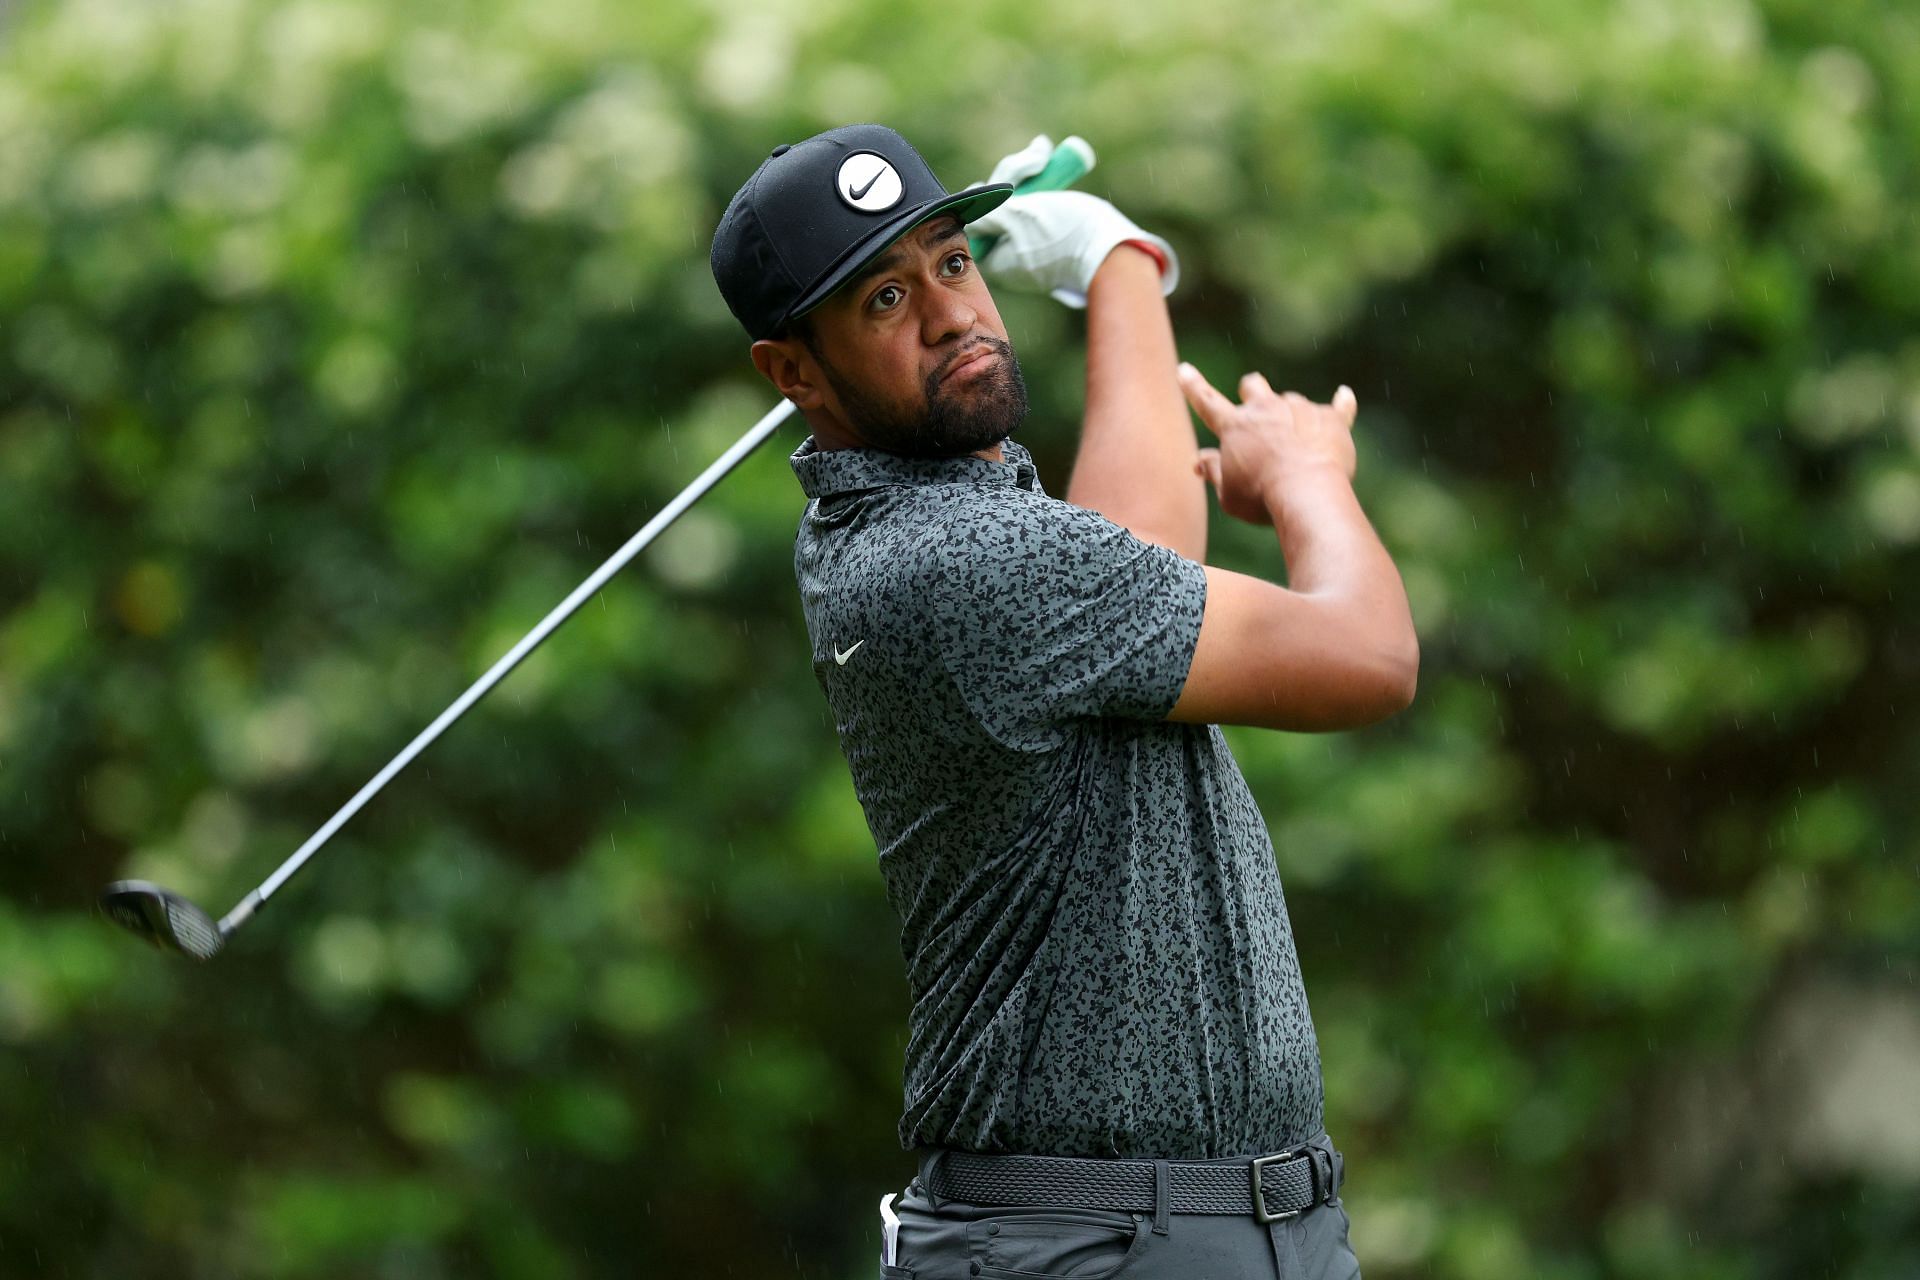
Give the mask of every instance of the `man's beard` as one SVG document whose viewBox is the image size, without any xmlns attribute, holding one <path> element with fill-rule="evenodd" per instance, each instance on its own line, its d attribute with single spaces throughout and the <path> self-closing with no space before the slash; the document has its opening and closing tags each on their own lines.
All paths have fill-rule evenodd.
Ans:
<svg viewBox="0 0 1920 1280">
<path fill-rule="evenodd" d="M 958 351 L 924 379 L 924 409 L 908 412 L 882 402 L 846 380 L 817 350 L 814 354 L 839 398 L 852 428 L 870 446 L 901 455 L 919 457 L 953 457 L 985 450 L 1012 433 L 1028 411 L 1027 391 L 1011 344 L 988 335 Z M 984 344 L 1002 357 L 989 368 L 973 374 L 967 383 L 952 391 L 942 388 L 941 377 L 961 360 L 974 357 Z"/>
</svg>

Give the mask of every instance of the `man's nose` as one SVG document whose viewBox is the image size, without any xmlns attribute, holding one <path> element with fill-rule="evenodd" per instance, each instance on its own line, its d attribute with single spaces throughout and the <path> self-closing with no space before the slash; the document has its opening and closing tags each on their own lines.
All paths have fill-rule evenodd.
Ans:
<svg viewBox="0 0 1920 1280">
<path fill-rule="evenodd" d="M 922 315 L 923 340 L 927 346 L 936 346 L 955 337 L 972 331 L 978 318 L 977 311 L 962 293 L 949 287 L 937 287 L 926 295 L 928 304 Z"/>
</svg>

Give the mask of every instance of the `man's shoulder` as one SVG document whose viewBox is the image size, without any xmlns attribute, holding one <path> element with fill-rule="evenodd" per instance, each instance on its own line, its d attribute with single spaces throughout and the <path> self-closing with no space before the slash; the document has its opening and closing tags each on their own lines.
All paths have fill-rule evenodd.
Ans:
<svg viewBox="0 0 1920 1280">
<path fill-rule="evenodd" d="M 1003 586 L 1010 590 L 1085 571 L 1089 566 L 1126 560 L 1139 549 L 1127 546 L 1133 535 L 1097 511 L 1018 486 L 934 485 L 889 492 L 884 515 L 866 520 L 842 544 L 837 559 L 840 572 L 858 579 L 861 590 L 930 595 L 956 591 L 968 597 Z"/>
<path fill-rule="evenodd" d="M 959 484 L 921 486 L 896 497 L 869 548 L 870 553 L 903 558 L 910 563 L 928 567 L 949 562 L 982 545 L 1005 545 L 1060 533 L 1090 513 L 1043 494 L 1015 487 Z"/>
<path fill-rule="evenodd" d="M 1117 528 L 1100 513 L 1047 494 L 1013 486 L 976 487 L 963 498 L 950 502 L 944 509 L 941 522 L 949 534 L 957 537 L 988 536 L 1001 540 L 1084 537 Z"/>
</svg>

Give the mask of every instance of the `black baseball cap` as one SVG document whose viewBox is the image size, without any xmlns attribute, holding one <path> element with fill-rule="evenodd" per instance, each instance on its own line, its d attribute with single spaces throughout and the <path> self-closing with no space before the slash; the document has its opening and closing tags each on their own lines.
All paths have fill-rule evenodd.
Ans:
<svg viewBox="0 0 1920 1280">
<path fill-rule="evenodd" d="M 914 148 L 895 130 L 876 123 L 835 127 L 796 144 L 780 144 L 732 198 L 716 230 L 711 247 L 711 269 L 728 307 L 754 340 L 776 336 L 790 320 L 810 310 L 913 227 L 938 213 L 952 213 L 964 224 L 994 209 L 1013 193 L 1010 183 L 982 184 L 949 194 Z"/>
</svg>

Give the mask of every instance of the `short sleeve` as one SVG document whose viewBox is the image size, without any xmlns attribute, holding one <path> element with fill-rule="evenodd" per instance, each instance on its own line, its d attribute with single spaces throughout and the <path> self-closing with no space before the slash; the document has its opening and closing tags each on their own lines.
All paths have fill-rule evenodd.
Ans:
<svg viewBox="0 0 1920 1280">
<path fill-rule="evenodd" d="M 1015 490 L 955 513 L 942 529 L 926 588 L 931 638 L 968 710 L 995 739 L 1020 749 L 1051 746 L 1062 723 L 1082 716 L 1164 720 L 1184 686 L 1200 628 L 1207 589 L 1202 564 L 1136 535 L 1096 512 L 1044 495 Z"/>
</svg>

